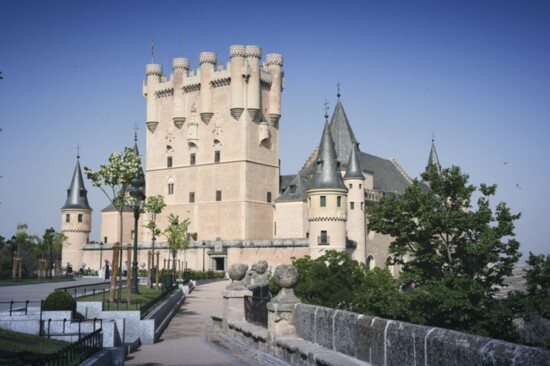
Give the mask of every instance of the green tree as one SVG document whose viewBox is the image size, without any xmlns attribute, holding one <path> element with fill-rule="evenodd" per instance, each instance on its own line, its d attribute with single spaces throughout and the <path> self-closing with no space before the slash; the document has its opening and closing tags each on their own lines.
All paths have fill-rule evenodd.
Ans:
<svg viewBox="0 0 550 366">
<path fill-rule="evenodd" d="M 160 214 L 166 206 L 162 195 L 157 195 L 155 196 L 147 197 L 146 201 L 144 205 L 144 211 L 147 216 L 148 221 L 145 227 L 151 231 L 152 237 L 152 274 L 154 277 L 155 269 L 155 245 L 156 239 L 162 232 L 158 227 L 156 222 L 157 214 Z M 153 285 L 153 281 L 151 281 L 151 289 Z"/>
<path fill-rule="evenodd" d="M 430 190 L 416 180 L 401 197 L 394 194 L 383 197 L 380 202 L 368 209 L 369 220 L 371 230 L 394 237 L 389 249 L 393 256 L 389 263 L 402 266 L 402 279 L 413 286 L 409 316 L 410 320 L 418 323 L 448 328 L 501 338 L 514 338 L 511 322 L 513 314 L 504 310 L 493 296 L 503 284 L 504 277 L 512 274 L 512 268 L 520 257 L 518 241 L 514 239 L 514 223 L 521 215 L 512 213 L 504 202 L 497 204 L 493 212 L 489 199 L 496 191 L 496 185 L 481 184 L 478 188 L 468 183 L 468 175 L 462 173 L 459 167 L 455 166 L 440 172 L 434 166 L 421 176 L 429 185 Z M 477 196 L 477 207 L 471 207 L 473 193 Z"/>
<path fill-rule="evenodd" d="M 530 266 L 526 271 L 525 275 L 527 291 L 526 298 L 526 311 L 539 314 L 545 318 L 550 319 L 550 255 L 546 255 L 542 254 L 536 255 L 530 252 L 529 257 L 526 263 Z"/>
<path fill-rule="evenodd" d="M 166 236 L 168 246 L 172 252 L 172 258 L 174 280 L 176 275 L 176 261 L 175 261 L 178 250 L 187 250 L 189 245 L 188 228 L 190 222 L 188 218 L 179 223 L 179 216 L 175 215 L 171 213 L 168 217 L 169 224 L 164 231 L 164 235 Z"/>
<path fill-rule="evenodd" d="M 135 154 L 133 149 L 126 147 L 123 153 L 117 152 L 111 154 L 108 159 L 109 165 L 100 165 L 99 171 L 94 171 L 87 167 L 84 167 L 84 171 L 88 179 L 92 181 L 93 186 L 100 188 L 105 195 L 117 211 L 119 216 L 119 244 L 122 245 L 123 241 L 123 212 L 124 208 L 132 198 L 128 195 L 132 180 L 137 177 L 140 171 L 141 163 L 141 156 Z M 111 290 L 110 301 L 114 300 L 114 285 Z M 116 284 L 115 276 L 113 276 L 112 283 Z"/>
<path fill-rule="evenodd" d="M 317 259 L 312 259 L 308 256 L 293 260 L 293 264 L 297 268 L 300 278 L 294 290 L 297 296 L 303 301 L 307 303 L 356 312 L 376 316 L 395 318 L 400 318 L 405 311 L 406 300 L 405 295 L 399 292 L 399 281 L 393 278 L 387 269 L 379 269 L 369 270 L 363 265 L 354 260 L 345 252 L 330 250 Z"/>
<path fill-rule="evenodd" d="M 14 248 L 16 257 L 21 258 L 22 277 L 29 277 L 36 271 L 38 264 L 37 260 L 39 250 L 38 245 L 40 241 L 37 235 L 28 234 L 28 225 L 23 223 L 18 223 L 16 229 Z"/>
</svg>

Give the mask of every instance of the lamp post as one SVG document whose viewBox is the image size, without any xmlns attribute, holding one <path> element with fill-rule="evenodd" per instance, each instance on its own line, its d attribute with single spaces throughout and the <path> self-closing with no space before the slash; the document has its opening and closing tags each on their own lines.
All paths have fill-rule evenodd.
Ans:
<svg viewBox="0 0 550 366">
<path fill-rule="evenodd" d="M 137 251 L 138 223 L 139 218 L 142 207 L 143 201 L 145 197 L 143 190 L 145 183 L 143 176 L 140 173 L 132 182 L 132 187 L 130 191 L 130 195 L 134 198 L 134 232 L 133 255 L 132 270 L 131 289 L 131 293 L 135 294 L 139 294 L 138 283 L 138 272 Z"/>
<path fill-rule="evenodd" d="M 172 256 L 173 276 L 173 280 L 176 281 L 176 268 L 175 264 L 176 250 L 174 249 L 172 249 Z M 174 220 L 171 223 L 171 225 L 175 227 L 179 225 L 178 219 L 177 215 Z"/>
<path fill-rule="evenodd" d="M 204 241 L 202 242 L 203 256 L 203 266 L 202 271 L 205 272 L 205 250 L 206 242 Z"/>
<path fill-rule="evenodd" d="M 155 244 L 156 238 L 155 233 L 156 229 L 152 230 L 152 257 L 151 274 L 150 287 L 152 290 L 153 286 L 153 279 L 156 278 L 155 275 Z M 156 213 L 151 213 L 151 218 L 153 222 L 156 222 Z"/>
</svg>

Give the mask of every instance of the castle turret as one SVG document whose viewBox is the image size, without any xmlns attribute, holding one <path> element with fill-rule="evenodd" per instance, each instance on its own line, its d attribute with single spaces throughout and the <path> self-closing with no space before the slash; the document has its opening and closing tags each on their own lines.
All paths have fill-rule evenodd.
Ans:
<svg viewBox="0 0 550 366">
<path fill-rule="evenodd" d="M 230 107 L 231 115 L 237 120 L 239 119 L 244 109 L 244 88 L 245 68 L 246 47 L 243 45 L 232 45 L 230 48 L 231 91 L 231 102 Z"/>
<path fill-rule="evenodd" d="M 272 81 L 271 88 L 269 94 L 269 107 L 268 111 L 270 122 L 276 126 L 281 116 L 281 94 L 283 86 L 282 81 L 283 76 L 282 72 L 283 60 L 283 56 L 279 54 L 268 54 L 266 57 L 266 64 L 268 71 L 272 77 Z"/>
<path fill-rule="evenodd" d="M 159 123 L 158 107 L 155 92 L 156 87 L 160 83 L 162 75 L 163 70 L 161 65 L 157 64 L 147 64 L 146 67 L 146 83 L 144 87 L 144 95 L 147 101 L 147 116 L 146 123 L 148 128 L 151 132 L 155 131 Z"/>
<path fill-rule="evenodd" d="M 312 178 L 310 186 L 307 192 L 308 204 L 309 238 L 310 255 L 313 259 L 321 256 L 325 250 L 335 250 L 346 251 L 347 190 L 339 171 L 339 165 L 336 159 L 336 153 L 328 122 L 326 121 L 316 163 L 316 170 Z"/>
<path fill-rule="evenodd" d="M 182 127 L 185 121 L 185 112 L 186 107 L 185 100 L 185 96 L 182 92 L 183 79 L 186 77 L 190 67 L 190 63 L 188 59 L 184 58 L 173 58 L 173 79 L 174 95 L 173 110 L 174 108 L 173 117 L 173 122 L 175 126 L 179 129 Z"/>
<path fill-rule="evenodd" d="M 77 162 L 70 185 L 67 191 L 67 198 L 65 204 L 61 210 L 62 216 L 61 227 L 61 231 L 67 236 L 69 245 L 62 248 L 62 265 L 69 263 L 75 266 L 80 266 L 82 262 L 83 250 L 84 245 L 88 242 L 89 234 L 91 231 L 91 218 L 92 210 L 89 205 L 79 162 L 79 156 L 77 156 Z"/>
<path fill-rule="evenodd" d="M 260 102 L 261 98 L 260 81 L 260 60 L 263 52 L 259 46 L 249 45 L 246 46 L 247 64 L 245 75 L 249 75 L 247 85 L 247 107 L 251 121 L 257 121 L 260 114 L 261 105 Z"/>
<path fill-rule="evenodd" d="M 214 73 L 214 68 L 217 62 L 217 55 L 213 52 L 200 52 L 200 78 L 201 82 L 200 91 L 200 115 L 203 122 L 209 123 L 213 115 L 212 88 L 211 83 L 213 71 Z"/>
<path fill-rule="evenodd" d="M 441 168 L 435 146 L 434 139 L 432 136 L 432 143 L 428 161 L 426 168 L 426 171 L 428 171 L 431 165 L 435 165 L 438 171 L 441 172 Z"/>
<path fill-rule="evenodd" d="M 350 242 L 354 244 L 355 248 L 352 253 L 352 258 L 361 263 L 366 263 L 366 223 L 364 209 L 365 193 L 365 189 L 364 185 L 365 177 L 362 172 L 359 159 L 358 143 L 354 142 L 351 151 L 346 173 L 343 178 L 348 190 L 348 195 L 347 230 L 347 237 Z"/>
</svg>

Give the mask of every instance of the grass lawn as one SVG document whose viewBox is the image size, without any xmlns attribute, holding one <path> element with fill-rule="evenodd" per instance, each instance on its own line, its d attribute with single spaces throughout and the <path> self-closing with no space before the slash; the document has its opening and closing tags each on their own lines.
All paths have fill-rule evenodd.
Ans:
<svg viewBox="0 0 550 366">
<path fill-rule="evenodd" d="M 22 362 L 22 359 L 29 361 L 42 355 L 48 355 L 56 352 L 69 345 L 70 343 L 58 340 L 49 339 L 44 337 L 9 331 L 8 330 L 0 329 L 0 365 L 8 364 L 11 365 L 28 364 L 26 362 Z"/>
<path fill-rule="evenodd" d="M 0 286 L 9 286 L 27 284 L 47 283 L 54 282 L 71 281 L 75 279 L 71 276 L 58 276 L 60 277 L 46 278 L 29 278 L 13 280 L 11 279 L 0 279 Z"/>
<path fill-rule="evenodd" d="M 148 286 L 138 286 L 139 294 L 131 294 L 131 303 L 139 302 L 144 304 L 150 301 L 162 293 L 162 289 L 156 290 L 155 288 L 151 289 Z M 109 293 L 108 291 L 104 293 L 99 293 L 91 296 L 79 297 L 76 301 L 102 301 L 105 299 L 107 302 L 109 299 Z M 121 292 L 121 302 L 126 303 L 127 301 L 126 295 L 127 293 L 127 289 L 122 287 Z M 118 298 L 118 288 L 115 292 L 115 302 Z"/>
</svg>

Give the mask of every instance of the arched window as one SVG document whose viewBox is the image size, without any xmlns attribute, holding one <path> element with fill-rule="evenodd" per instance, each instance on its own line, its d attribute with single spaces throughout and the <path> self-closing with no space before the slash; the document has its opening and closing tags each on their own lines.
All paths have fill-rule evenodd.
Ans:
<svg viewBox="0 0 550 366">
<path fill-rule="evenodd" d="M 373 256 L 371 255 L 369 255 L 366 262 L 367 266 L 368 269 L 371 270 L 375 268 L 375 261 Z"/>
</svg>

